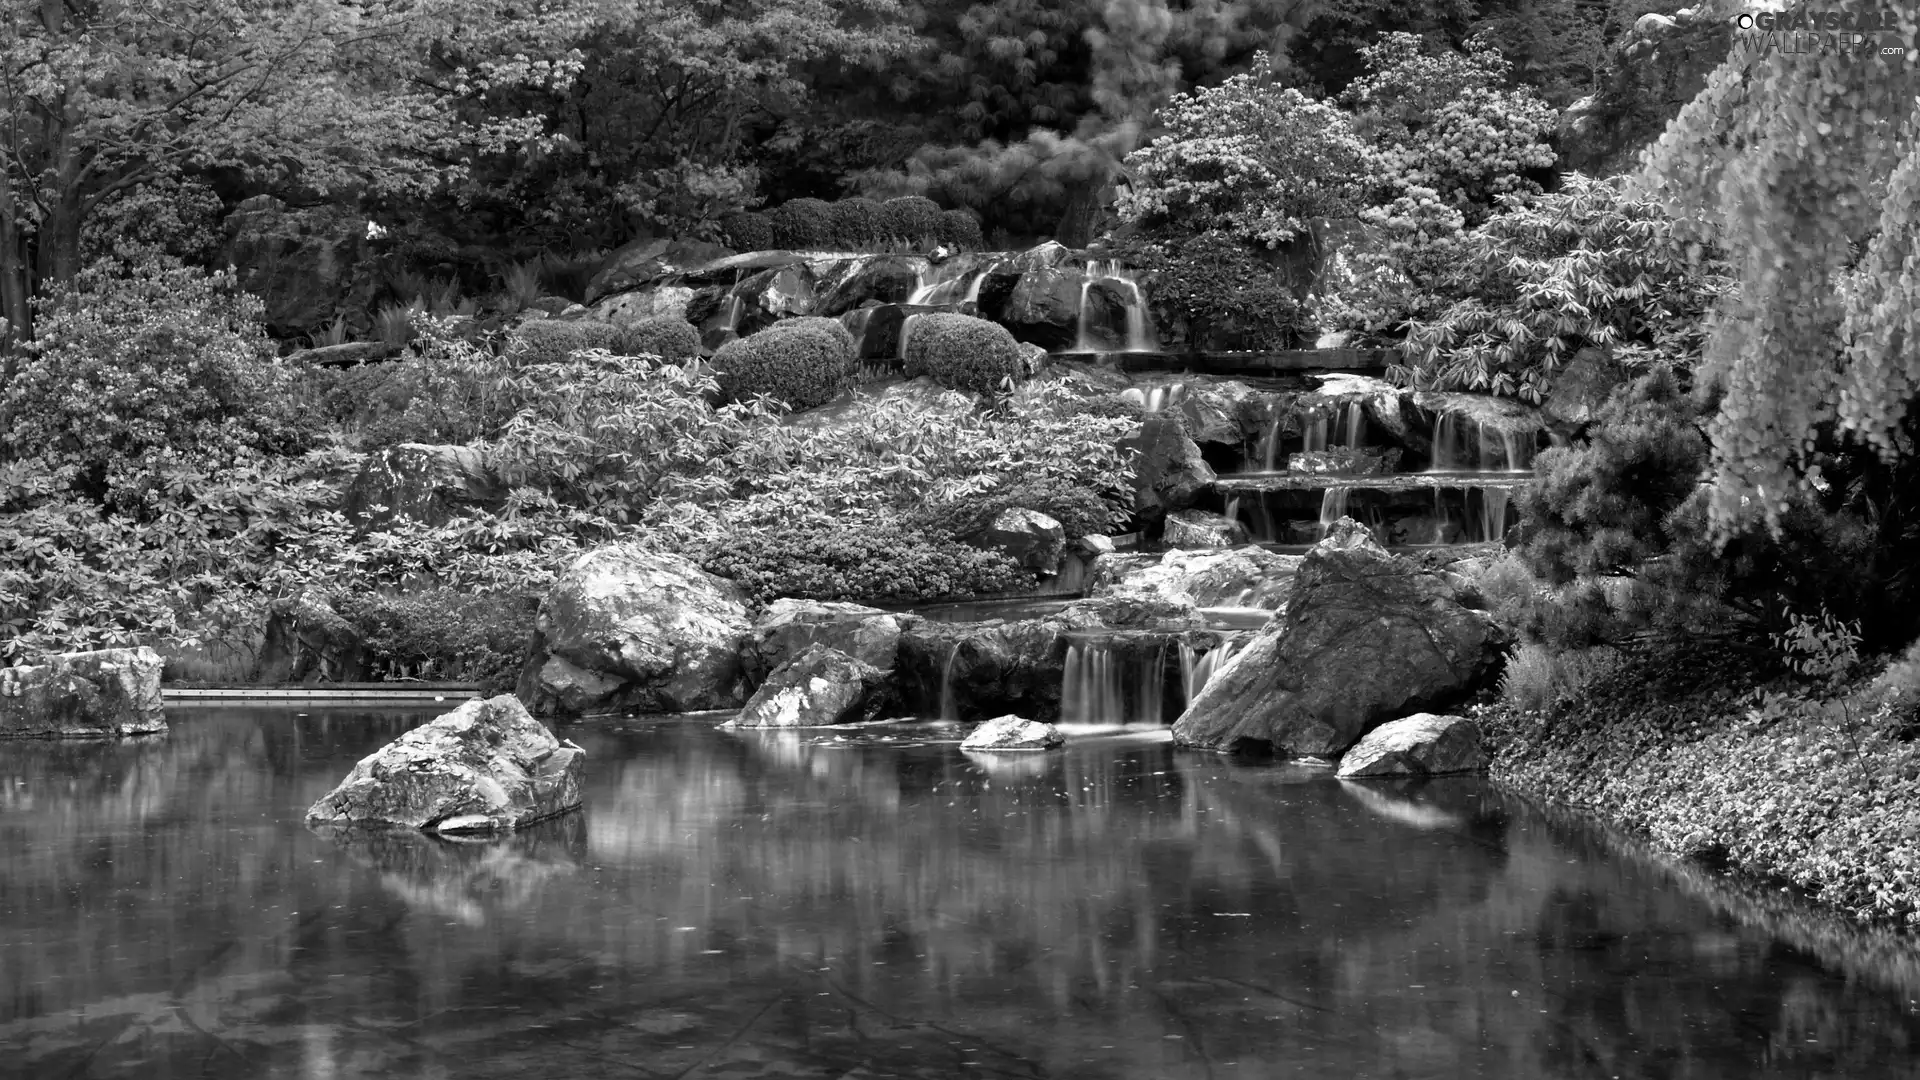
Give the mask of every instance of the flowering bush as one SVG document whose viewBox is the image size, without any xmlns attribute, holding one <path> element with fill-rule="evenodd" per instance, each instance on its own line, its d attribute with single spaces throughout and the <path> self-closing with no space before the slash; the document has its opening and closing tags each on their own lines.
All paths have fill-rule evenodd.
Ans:
<svg viewBox="0 0 1920 1080">
<path fill-rule="evenodd" d="M 293 370 L 276 360 L 260 323 L 261 305 L 226 273 L 210 274 L 145 248 L 127 258 L 95 262 L 55 294 L 40 316 L 39 335 L 0 394 L 0 456 L 37 459 L 51 468 L 74 466 L 93 495 L 132 513 L 149 499 L 153 487 L 172 466 L 185 463 L 217 467 L 256 453 L 302 449 L 315 435 L 292 406 Z"/>
<path fill-rule="evenodd" d="M 1302 236 L 1312 218 L 1344 215 L 1356 208 L 1365 192 L 1370 153 L 1343 111 L 1274 84 L 1271 58 L 1262 52 L 1250 72 L 1229 79 L 1219 87 L 1203 87 L 1174 97 L 1159 115 L 1168 132 L 1125 159 L 1131 182 L 1121 191 L 1115 210 L 1121 219 L 1157 231 L 1199 232 L 1219 231 L 1245 241 L 1272 247 Z"/>
<path fill-rule="evenodd" d="M 1556 112 L 1527 87 L 1506 88 L 1510 65 L 1486 38 L 1469 39 L 1465 54 L 1426 55 L 1416 34 L 1389 33 L 1361 51 L 1368 72 L 1350 86 L 1341 99 L 1359 114 L 1356 126 L 1372 143 L 1371 170 L 1382 186 L 1381 201 L 1391 204 L 1417 190 L 1432 193 L 1444 204 L 1461 210 L 1471 222 L 1485 217 L 1498 195 L 1539 189 L 1523 175 L 1527 170 L 1551 168 L 1556 158 L 1546 139 L 1557 123 Z"/>
</svg>

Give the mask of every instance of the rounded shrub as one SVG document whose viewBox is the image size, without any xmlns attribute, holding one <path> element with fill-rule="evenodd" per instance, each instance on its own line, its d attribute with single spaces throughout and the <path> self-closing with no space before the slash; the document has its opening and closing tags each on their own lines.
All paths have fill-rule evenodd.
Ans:
<svg viewBox="0 0 1920 1080">
<path fill-rule="evenodd" d="M 894 239 L 911 243 L 921 243 L 938 235 L 942 213 L 937 203 L 923 196 L 905 196 L 888 200 L 882 206 L 882 225 L 886 234 Z"/>
<path fill-rule="evenodd" d="M 953 313 L 934 313 L 914 316 L 908 331 L 904 358 L 909 376 L 927 374 L 947 388 L 987 393 L 999 388 L 1007 379 L 1018 379 L 1022 368 L 1020 348 L 1010 332 L 995 322 Z"/>
<path fill-rule="evenodd" d="M 874 200 L 862 197 L 855 197 L 837 201 L 831 205 L 833 239 L 836 246 L 851 250 L 866 250 L 879 244 L 884 239 L 882 205 Z"/>
<path fill-rule="evenodd" d="M 836 320 L 821 318 L 798 318 L 780 322 L 749 337 L 724 344 L 712 358 L 713 373 L 724 395 L 733 400 L 745 400 L 761 393 L 783 401 L 796 410 L 812 408 L 834 399 L 850 384 L 855 368 L 855 343 L 850 333 Z"/>
<path fill-rule="evenodd" d="M 618 352 L 631 356 L 656 356 L 668 361 L 681 361 L 698 355 L 701 343 L 698 330 L 687 320 L 670 316 L 653 316 L 619 328 Z"/>
<path fill-rule="evenodd" d="M 520 345 L 517 354 L 511 353 L 519 364 L 555 363 L 564 360 L 573 352 L 592 349 L 619 350 L 622 331 L 611 324 L 595 320 L 575 320 L 541 319 L 524 322 L 512 332 L 511 339 Z"/>
<path fill-rule="evenodd" d="M 831 246 L 833 235 L 833 219 L 830 204 L 816 198 L 803 198 L 785 202 L 769 213 L 774 245 L 792 250 L 817 250 Z"/>
<path fill-rule="evenodd" d="M 956 250 L 980 250 L 985 244 L 979 220 L 972 212 L 963 209 L 947 210 L 940 214 L 937 232 L 938 239 L 944 245 Z"/>
<path fill-rule="evenodd" d="M 766 214 L 742 211 L 726 215 L 722 220 L 722 229 L 729 245 L 738 252 L 748 252 L 772 249 L 775 243 L 772 224 Z"/>
</svg>

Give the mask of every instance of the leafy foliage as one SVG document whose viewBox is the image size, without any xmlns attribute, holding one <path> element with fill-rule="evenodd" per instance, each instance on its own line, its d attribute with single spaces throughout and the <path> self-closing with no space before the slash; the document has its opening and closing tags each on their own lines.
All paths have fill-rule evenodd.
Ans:
<svg viewBox="0 0 1920 1080">
<path fill-rule="evenodd" d="M 1465 233 L 1421 228 L 1415 215 L 1389 220 L 1385 214 L 1374 216 L 1386 242 L 1337 268 L 1316 309 L 1326 327 L 1353 330 L 1364 341 L 1399 344 L 1405 359 L 1388 372 L 1399 383 L 1425 389 L 1485 391 L 1537 403 L 1543 399 L 1554 372 L 1581 349 L 1598 346 L 1631 367 L 1661 363 L 1692 367 L 1707 338 L 1707 312 L 1728 286 L 1724 265 L 1676 237 L 1673 224 L 1653 202 L 1627 194 L 1621 184 L 1571 175 L 1554 195 L 1502 196 L 1498 211 L 1483 224 Z M 1446 213 L 1430 194 L 1422 208 Z"/>
<path fill-rule="evenodd" d="M 259 301 L 239 290 L 229 274 L 210 275 L 149 251 L 125 261 L 114 260 L 93 266 L 55 293 L 43 311 L 40 338 L 21 361 L 0 398 L 0 452 L 13 459 L 35 457 L 53 469 L 76 469 L 88 490 L 129 512 L 137 512 L 173 464 L 219 467 L 258 453 L 300 451 L 315 434 L 291 408 L 292 370 L 276 361 L 258 322 Z"/>
<path fill-rule="evenodd" d="M 1265 260 L 1257 250 L 1221 231 L 1161 239 L 1138 236 L 1110 247 L 1111 253 L 1143 276 L 1142 293 L 1162 334 L 1170 331 L 1190 342 L 1209 340 L 1227 342 L 1229 347 L 1257 350 L 1294 348 L 1310 325 L 1309 314 L 1295 295 L 1288 278 Z"/>
<path fill-rule="evenodd" d="M 1861 55 L 1842 49 L 1740 53 L 1721 66 L 1646 156 L 1640 182 L 1686 225 L 1688 238 L 1717 244 L 1731 254 L 1737 287 L 1722 300 L 1709 342 L 1703 377 L 1726 390 L 1712 428 L 1715 491 L 1710 514 L 1717 537 L 1760 525 L 1778 529 L 1797 492 L 1814 488 L 1805 468 L 1815 432 L 1832 419 L 1872 440 L 1888 459 L 1913 453 L 1897 446 L 1892 434 L 1920 384 L 1908 337 L 1918 298 L 1911 270 L 1916 192 L 1920 192 L 1920 145 L 1911 136 L 1914 72 L 1920 69 L 1920 12 L 1897 8 L 1897 28 L 1877 36 L 1897 38 L 1904 52 Z"/>
<path fill-rule="evenodd" d="M 485 694 L 511 692 L 528 647 L 536 607 L 524 595 L 465 592 L 440 588 L 395 594 L 376 592 L 346 593 L 332 597 L 329 602 L 364 645 L 372 675 L 377 679 L 410 679 L 432 681 L 472 681 L 480 683 Z"/>
<path fill-rule="evenodd" d="M 787 319 L 748 337 L 726 343 L 715 354 L 711 363 L 722 394 L 738 402 L 763 394 L 798 410 L 816 407 L 834 399 L 847 388 L 853 378 L 856 360 L 854 342 L 849 332 L 835 320 L 821 318 Z"/>
<path fill-rule="evenodd" d="M 1203 87 L 1173 98 L 1159 115 L 1167 133 L 1125 159 L 1130 178 L 1115 207 L 1120 220 L 1151 230 L 1188 234 L 1220 232 L 1245 242 L 1271 247 L 1303 236 L 1311 219 L 1349 214 L 1361 204 L 1369 161 L 1367 149 L 1343 112 L 1294 90 L 1274 85 L 1271 57 L 1262 53 L 1249 73 L 1234 76 L 1215 89 Z"/>
<path fill-rule="evenodd" d="M 950 539 L 938 538 L 890 519 L 843 523 L 818 514 L 782 523 L 782 527 L 737 532 L 704 559 L 703 569 L 734 580 L 756 605 L 781 597 L 869 603 L 901 603 L 936 598 L 1016 591 L 1031 584 L 1033 577 L 1002 553 L 983 551 Z"/>
<path fill-rule="evenodd" d="M 991 321 L 955 313 L 937 312 L 913 316 L 903 353 L 909 375 L 928 374 L 948 389 L 983 393 L 1001 390 L 1022 374 L 1022 356 L 1017 342 L 1005 328 Z"/>
<path fill-rule="evenodd" d="M 937 231 L 940 244 L 956 251 L 977 250 L 985 246 L 979 219 L 971 212 L 960 208 L 942 212 Z"/>
<path fill-rule="evenodd" d="M 883 206 L 874 200 L 862 197 L 854 197 L 835 201 L 830 208 L 832 231 L 836 246 L 843 250 L 856 251 L 870 250 L 878 246 L 885 237 Z"/>
</svg>

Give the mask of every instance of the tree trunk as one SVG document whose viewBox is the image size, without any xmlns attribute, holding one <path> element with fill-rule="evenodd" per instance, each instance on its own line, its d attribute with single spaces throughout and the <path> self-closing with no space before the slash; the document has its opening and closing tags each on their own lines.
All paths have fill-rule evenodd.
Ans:
<svg viewBox="0 0 1920 1080">
<path fill-rule="evenodd" d="M 13 372 L 12 351 L 14 343 L 30 340 L 32 332 L 30 298 L 33 292 L 29 251 L 26 235 L 19 225 L 19 209 L 12 186 L 12 178 L 0 168 L 0 318 L 6 319 L 7 327 L 0 335 L 0 385 L 10 378 Z"/>
</svg>

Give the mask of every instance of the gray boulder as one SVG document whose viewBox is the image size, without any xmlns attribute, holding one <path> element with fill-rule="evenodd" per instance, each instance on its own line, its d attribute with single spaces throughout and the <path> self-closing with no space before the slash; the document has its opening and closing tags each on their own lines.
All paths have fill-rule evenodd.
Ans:
<svg viewBox="0 0 1920 1080">
<path fill-rule="evenodd" d="M 830 726 L 876 719 L 886 703 L 885 689 L 888 673 L 829 646 L 815 644 L 799 657 L 776 669 L 746 704 L 734 723 L 741 728 L 789 728 Z"/>
<path fill-rule="evenodd" d="M 367 648 L 359 632 L 319 593 L 308 592 L 272 601 L 268 606 L 263 639 L 255 674 L 256 681 L 267 684 L 335 682 L 358 682 L 368 678 Z"/>
<path fill-rule="evenodd" d="M 1060 521 L 1040 512 L 1021 508 L 1009 508 L 998 513 L 988 526 L 967 538 L 970 545 L 984 549 L 1000 551 L 1022 567 L 1045 574 L 1058 573 L 1065 548 L 1065 533 Z"/>
<path fill-rule="evenodd" d="M 744 675 L 755 686 L 765 681 L 773 670 L 796 658 L 816 644 L 825 645 L 883 671 L 894 668 L 901 630 L 899 620 L 889 612 L 856 604 L 782 598 L 770 603 L 742 640 L 740 654 Z"/>
<path fill-rule="evenodd" d="M 112 737 L 166 732 L 160 688 L 163 661 L 153 649 L 143 646 L 52 655 L 41 664 L 0 669 L 0 737 Z"/>
<path fill-rule="evenodd" d="M 1217 672 L 1174 725 L 1174 740 L 1181 745 L 1229 751 L 1245 741 L 1261 742 L 1288 756 L 1330 756 L 1342 753 L 1382 721 L 1461 698 L 1496 673 L 1506 641 L 1489 614 L 1469 607 L 1454 581 L 1380 549 L 1364 526 L 1343 518 L 1303 560 L 1282 616 L 1258 632 L 1246 648 Z"/>
<path fill-rule="evenodd" d="M 1475 723 L 1460 716 L 1420 713 L 1384 724 L 1366 735 L 1342 757 L 1336 774 L 1343 778 L 1380 776 L 1431 775 L 1480 771 L 1490 763 Z"/>
<path fill-rule="evenodd" d="M 683 557 L 614 544 L 585 554 L 564 571 L 544 600 L 536 623 L 544 656 L 522 687 L 537 698 L 540 710 L 682 712 L 740 707 L 746 696 L 738 649 L 740 640 L 749 628 L 744 600 L 734 583 L 707 573 Z M 579 672 L 592 673 L 599 681 L 585 679 Z"/>
<path fill-rule="evenodd" d="M 449 832 L 501 831 L 514 829 L 579 807 L 583 750 L 557 739 L 510 694 L 486 700 L 476 700 L 407 733 L 359 762 L 343 781 L 308 810 L 309 826 L 381 825 Z"/>
<path fill-rule="evenodd" d="M 1249 536 L 1244 525 L 1234 519 L 1206 511 L 1189 509 L 1170 514 L 1166 517 L 1163 539 L 1168 546 L 1182 549 L 1223 548 L 1246 544 Z"/>
<path fill-rule="evenodd" d="M 1096 562 L 1090 593 L 1097 596 L 1119 593 L 1150 593 L 1166 596 L 1184 596 L 1200 607 L 1244 607 L 1276 609 L 1284 604 L 1303 557 L 1272 552 L 1257 546 L 1251 545 L 1224 549 L 1167 551 L 1155 561 L 1105 557 Z"/>
<path fill-rule="evenodd" d="M 1140 432 L 1122 443 L 1139 451 L 1136 467 L 1135 511 L 1144 521 L 1158 521 L 1170 513 L 1191 507 L 1202 493 L 1215 483 L 1217 475 L 1206 463 L 1198 445 L 1185 435 L 1177 419 L 1152 415 L 1144 421 Z"/>
<path fill-rule="evenodd" d="M 961 748 L 968 751 L 1043 751 L 1062 745 L 1064 741 L 1062 734 L 1052 725 L 1029 720 L 1013 715 L 1006 715 L 983 722 L 962 741 Z"/>
</svg>

